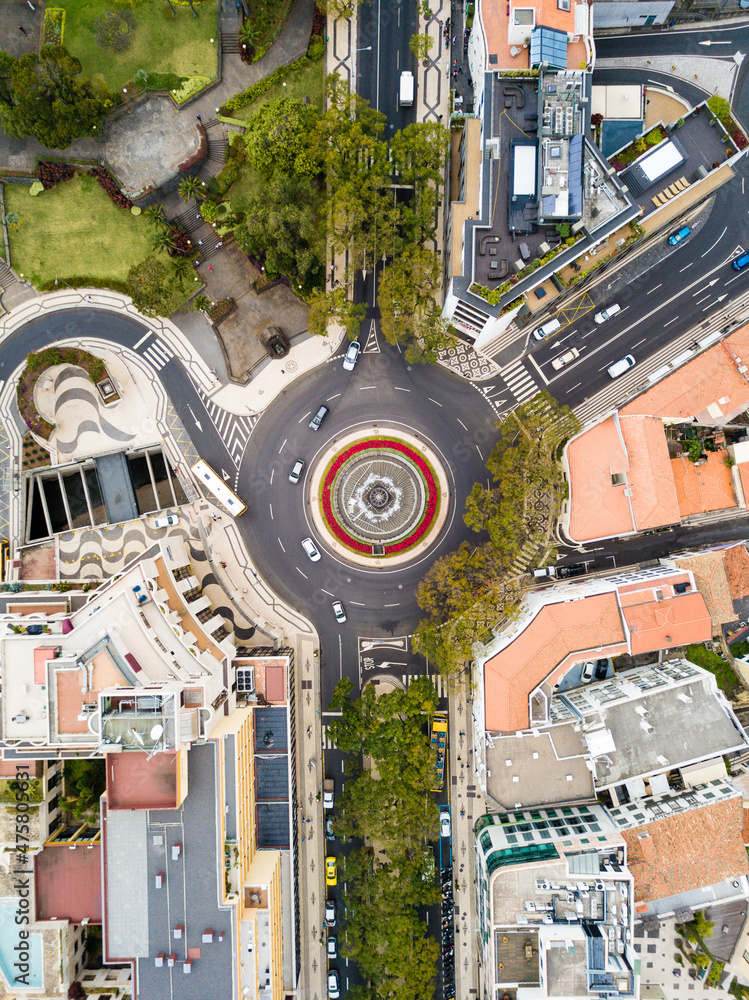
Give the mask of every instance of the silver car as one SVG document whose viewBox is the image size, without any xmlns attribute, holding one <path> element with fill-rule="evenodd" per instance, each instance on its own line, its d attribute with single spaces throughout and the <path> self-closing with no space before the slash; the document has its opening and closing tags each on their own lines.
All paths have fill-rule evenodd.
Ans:
<svg viewBox="0 0 749 1000">
<path fill-rule="evenodd" d="M 343 362 L 343 368 L 348 371 L 353 371 L 355 366 L 361 349 L 361 344 L 357 341 L 353 341 L 349 346 Z"/>
<path fill-rule="evenodd" d="M 298 483 L 302 472 L 305 466 L 304 460 L 299 459 L 294 464 L 288 478 L 291 483 L 294 484 Z"/>
<path fill-rule="evenodd" d="M 311 561 L 315 562 L 320 560 L 321 556 L 312 538 L 308 537 L 303 539 L 301 545 Z"/>
</svg>

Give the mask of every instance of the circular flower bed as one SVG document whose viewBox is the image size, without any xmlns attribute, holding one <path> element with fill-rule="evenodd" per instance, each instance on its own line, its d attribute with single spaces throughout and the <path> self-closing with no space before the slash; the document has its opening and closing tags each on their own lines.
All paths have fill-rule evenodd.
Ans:
<svg viewBox="0 0 749 1000">
<path fill-rule="evenodd" d="M 437 479 L 430 465 L 418 451 L 401 441 L 387 437 L 376 437 L 356 442 L 342 450 L 331 462 L 324 475 L 321 486 L 320 505 L 326 526 L 337 540 L 354 552 L 374 556 L 373 546 L 380 548 L 377 554 L 392 555 L 402 553 L 416 545 L 432 527 L 439 508 L 440 491 Z M 355 480 L 358 461 L 365 465 L 368 457 L 375 463 L 381 458 L 386 465 L 389 456 L 394 466 L 410 473 L 413 482 L 408 497 L 411 506 L 400 519 L 407 523 L 407 533 L 382 543 L 378 536 L 379 527 L 394 513 L 400 514 L 403 489 L 385 472 L 370 472 L 361 484 L 347 494 L 346 503 L 371 523 L 371 533 L 364 527 L 357 532 L 369 537 L 368 541 L 355 537 L 352 527 L 343 523 L 341 500 L 335 492 L 345 476 Z M 394 518 L 397 530 L 398 518 Z"/>
</svg>

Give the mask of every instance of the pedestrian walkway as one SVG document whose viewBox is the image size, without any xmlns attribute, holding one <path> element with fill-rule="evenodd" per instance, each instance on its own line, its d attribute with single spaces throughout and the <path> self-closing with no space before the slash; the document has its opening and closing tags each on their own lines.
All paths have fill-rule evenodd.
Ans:
<svg viewBox="0 0 749 1000">
<path fill-rule="evenodd" d="M 616 69 L 664 74 L 698 87 L 705 91 L 707 97 L 716 94 L 730 101 L 739 65 L 734 60 L 732 51 L 723 57 L 687 55 L 653 55 L 649 57 L 631 56 L 624 58 L 604 58 L 596 59 L 595 70 Z"/>
<path fill-rule="evenodd" d="M 207 412 L 218 433 L 225 445 L 237 468 L 240 466 L 242 457 L 251 433 L 257 421 L 257 416 L 237 416 L 219 405 L 209 398 L 200 388 L 198 393 L 203 402 Z"/>
<path fill-rule="evenodd" d="M 519 404 L 535 395 L 541 390 L 529 372 L 526 364 L 521 360 L 513 363 L 499 373 L 504 380 Z"/>
</svg>

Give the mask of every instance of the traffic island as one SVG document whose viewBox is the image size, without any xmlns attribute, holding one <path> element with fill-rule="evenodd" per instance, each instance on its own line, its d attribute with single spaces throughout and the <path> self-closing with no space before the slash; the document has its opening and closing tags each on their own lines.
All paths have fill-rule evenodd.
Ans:
<svg viewBox="0 0 749 1000">
<path fill-rule="evenodd" d="M 357 565 L 379 568 L 393 568 L 422 556 L 439 538 L 453 504 L 454 495 L 442 459 L 426 441 L 401 427 L 378 427 L 354 431 L 331 442 L 317 460 L 309 483 L 308 506 L 314 526 L 325 543 L 339 556 Z"/>
</svg>

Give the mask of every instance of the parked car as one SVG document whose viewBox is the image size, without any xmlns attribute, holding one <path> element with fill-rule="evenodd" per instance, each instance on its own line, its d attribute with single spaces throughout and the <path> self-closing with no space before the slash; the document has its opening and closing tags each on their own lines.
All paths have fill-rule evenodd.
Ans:
<svg viewBox="0 0 749 1000">
<path fill-rule="evenodd" d="M 595 679 L 600 680 L 605 679 L 608 673 L 609 661 L 605 658 L 601 658 L 596 661 L 595 674 Z"/>
<path fill-rule="evenodd" d="M 617 378 L 623 374 L 636 363 L 635 359 L 632 355 L 628 355 L 611 365 L 607 370 L 608 375 L 612 378 Z"/>
<path fill-rule="evenodd" d="M 302 546 L 311 561 L 315 562 L 320 560 L 321 556 L 312 538 L 308 537 L 302 540 Z"/>
<path fill-rule="evenodd" d="M 331 816 L 327 816 L 325 827 L 326 835 L 326 839 L 332 842 L 335 838 L 335 834 L 333 828 L 333 821 Z"/>
<path fill-rule="evenodd" d="M 329 1000 L 336 1000 L 340 997 L 339 978 L 336 970 L 329 970 L 328 975 L 328 994 Z"/>
<path fill-rule="evenodd" d="M 584 574 L 586 570 L 585 564 L 581 563 L 565 566 L 557 567 L 557 573 L 560 578 L 569 578 Z"/>
<path fill-rule="evenodd" d="M 175 514 L 155 518 L 153 522 L 153 528 L 157 529 L 177 525 L 179 522 L 179 516 Z"/>
<path fill-rule="evenodd" d="M 678 244 L 686 238 L 690 234 L 691 230 L 689 226 L 684 226 L 668 237 L 668 243 L 673 246 Z"/>
<path fill-rule="evenodd" d="M 289 475 L 289 481 L 294 484 L 298 483 L 305 465 L 305 461 L 300 459 L 295 462 Z"/>
<path fill-rule="evenodd" d="M 599 325 L 608 320 L 622 310 L 618 303 L 614 303 L 602 310 L 594 316 L 594 321 Z"/>
<path fill-rule="evenodd" d="M 556 370 L 560 370 L 579 356 L 579 350 L 574 347 L 559 357 L 553 359 L 551 363 L 553 368 Z"/>
<path fill-rule="evenodd" d="M 333 935 L 329 935 L 327 939 L 327 943 L 326 950 L 328 958 L 334 960 L 337 958 L 337 938 Z"/>
<path fill-rule="evenodd" d="M 346 622 L 347 618 L 343 604 L 340 600 L 334 600 L 332 603 L 332 608 L 337 622 L 342 623 Z"/>
<path fill-rule="evenodd" d="M 358 341 L 354 341 L 349 344 L 343 363 L 343 368 L 348 371 L 353 371 L 355 366 L 361 349 L 361 345 Z"/>
<path fill-rule="evenodd" d="M 335 856 L 327 856 L 325 860 L 325 866 L 326 886 L 333 886 L 337 885 L 337 861 Z"/>
<path fill-rule="evenodd" d="M 593 661 L 586 661 L 583 665 L 580 677 L 582 683 L 587 683 L 591 681 L 593 677 L 595 665 Z"/>
<path fill-rule="evenodd" d="M 743 269 L 749 265 L 749 253 L 744 253 L 733 261 L 732 264 L 733 269 L 739 271 Z"/>
<path fill-rule="evenodd" d="M 440 809 L 440 833 L 441 837 L 450 837 L 451 833 L 451 821 L 449 807 L 443 805 Z"/>
<path fill-rule="evenodd" d="M 327 898 L 325 902 L 325 922 L 328 927 L 334 926 L 336 922 L 336 904 L 334 899 Z"/>
<path fill-rule="evenodd" d="M 328 406 L 320 405 L 318 409 L 309 424 L 310 429 L 314 431 L 318 431 L 329 410 Z"/>
</svg>

